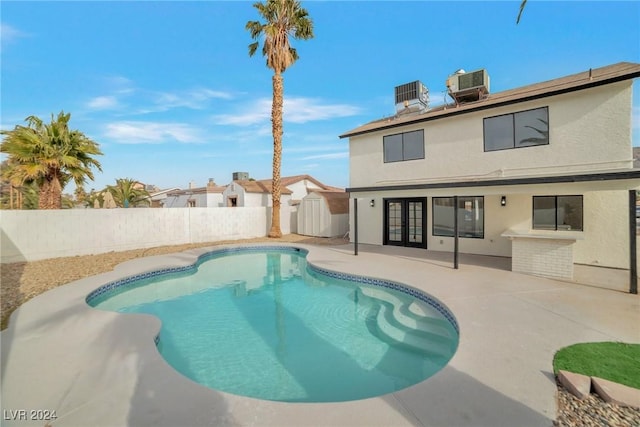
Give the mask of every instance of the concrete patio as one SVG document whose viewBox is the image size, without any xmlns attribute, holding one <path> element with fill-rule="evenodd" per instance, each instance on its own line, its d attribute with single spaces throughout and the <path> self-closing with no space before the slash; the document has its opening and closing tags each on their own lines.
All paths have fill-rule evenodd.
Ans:
<svg viewBox="0 0 640 427">
<path fill-rule="evenodd" d="M 509 272 L 509 260 L 503 258 L 461 255 L 459 271 L 451 268 L 451 255 L 414 249 L 360 245 L 358 256 L 354 256 L 352 245 L 329 247 L 295 245 L 309 250 L 308 261 L 322 268 L 398 281 L 427 292 L 445 303 L 457 318 L 460 328 L 459 349 L 448 365 L 436 375 L 412 387 L 385 396 L 350 402 L 313 404 L 272 402 L 241 397 L 208 389 L 178 374 L 159 355 L 153 341 L 161 326 L 158 319 L 145 315 L 124 315 L 92 309 L 84 303 L 88 293 L 108 281 L 163 267 L 192 264 L 205 249 L 140 259 L 121 264 L 114 271 L 74 282 L 33 298 L 13 314 L 8 328 L 0 334 L 2 349 L 2 426 L 44 425 L 45 421 L 30 418 L 30 410 L 57 411 L 51 426 L 217 426 L 230 425 L 319 426 L 551 426 L 556 414 L 555 396 L 556 386 L 551 363 L 557 349 L 582 341 L 609 341 L 640 342 L 640 297 L 621 292 Z M 15 419 L 19 410 L 26 410 L 26 420 Z"/>
</svg>

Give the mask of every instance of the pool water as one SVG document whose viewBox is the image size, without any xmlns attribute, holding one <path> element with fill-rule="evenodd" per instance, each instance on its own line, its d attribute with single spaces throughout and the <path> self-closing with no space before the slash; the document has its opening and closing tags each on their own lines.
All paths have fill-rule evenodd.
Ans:
<svg viewBox="0 0 640 427">
<path fill-rule="evenodd" d="M 444 367 L 454 354 L 458 343 L 457 328 L 436 308 L 404 292 L 328 276 L 308 267 L 304 252 L 283 249 L 211 254 L 190 270 L 138 280 L 87 300 L 94 307 L 126 313 L 145 313 L 155 315 L 162 320 L 158 349 L 167 362 L 186 377 L 213 389 L 255 398 L 292 402 L 331 402 L 361 399 L 385 394 L 411 386 L 431 376 Z"/>
</svg>

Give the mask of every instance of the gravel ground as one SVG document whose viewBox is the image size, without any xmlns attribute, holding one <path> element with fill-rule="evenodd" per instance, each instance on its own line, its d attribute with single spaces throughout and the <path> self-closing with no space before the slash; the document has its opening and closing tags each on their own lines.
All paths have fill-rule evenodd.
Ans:
<svg viewBox="0 0 640 427">
<path fill-rule="evenodd" d="M 628 407 L 624 407 L 614 404 L 604 402 L 598 395 L 593 393 L 581 400 L 574 396 L 558 383 L 557 401 L 558 405 L 557 418 L 554 422 L 554 426 L 565 427 L 640 427 L 640 410 Z"/>
<path fill-rule="evenodd" d="M 110 271 L 118 264 L 135 258 L 172 253 L 200 247 L 214 246 L 231 243 L 270 242 L 283 242 L 322 245 L 332 245 L 347 244 L 342 238 L 313 238 L 297 235 L 286 235 L 279 239 L 262 238 L 236 241 L 213 242 L 198 244 L 176 245 L 84 256 L 59 258 L 30 262 L 0 264 L 1 329 L 6 328 L 10 314 L 19 306 L 35 296 L 61 285 L 86 277 Z M 579 400 L 558 384 L 557 398 L 558 408 L 555 426 L 564 427 L 640 427 L 640 410 L 606 403 L 596 395 L 592 394 L 584 400 Z"/>
</svg>

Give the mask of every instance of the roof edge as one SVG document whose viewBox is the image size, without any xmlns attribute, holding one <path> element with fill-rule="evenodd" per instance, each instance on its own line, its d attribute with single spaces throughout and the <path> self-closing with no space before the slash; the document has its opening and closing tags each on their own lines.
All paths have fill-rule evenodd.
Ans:
<svg viewBox="0 0 640 427">
<path fill-rule="evenodd" d="M 392 123 L 371 129 L 366 129 L 358 132 L 357 129 L 367 125 L 367 124 L 358 127 L 351 131 L 339 135 L 340 139 L 361 135 L 413 124 L 421 123 L 464 114 L 516 104 L 533 100 L 545 98 L 571 92 L 575 92 L 627 80 L 631 80 L 640 76 L 640 69 L 620 74 L 615 74 L 609 77 L 604 77 L 600 79 L 579 82 L 574 85 L 545 92 L 502 101 L 498 101 L 491 103 L 481 103 L 475 106 L 461 110 L 454 107 L 448 112 L 433 116 L 419 117 L 414 120 L 409 120 L 398 123 Z M 590 73 L 593 69 L 589 69 L 578 73 L 553 79 L 547 82 L 551 82 L 573 76 L 578 76 L 586 73 Z M 596 70 L 605 69 L 609 67 L 618 66 L 625 64 L 637 66 L 639 64 L 627 62 L 622 62 L 608 66 L 602 67 Z M 493 94 L 494 96 L 506 92 L 520 89 L 546 82 L 539 82 L 531 85 L 527 85 Z"/>
</svg>

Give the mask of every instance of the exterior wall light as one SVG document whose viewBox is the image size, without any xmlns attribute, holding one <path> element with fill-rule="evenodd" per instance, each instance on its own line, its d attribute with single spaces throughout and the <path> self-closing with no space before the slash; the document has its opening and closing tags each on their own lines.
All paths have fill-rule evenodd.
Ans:
<svg viewBox="0 0 640 427">
<path fill-rule="evenodd" d="M 375 199 L 371 199 L 370 202 L 370 207 L 374 207 L 375 205 Z"/>
<path fill-rule="evenodd" d="M 506 206 L 507 200 L 506 201 L 506 196 L 501 196 L 501 200 L 500 203 L 502 207 Z"/>
</svg>

